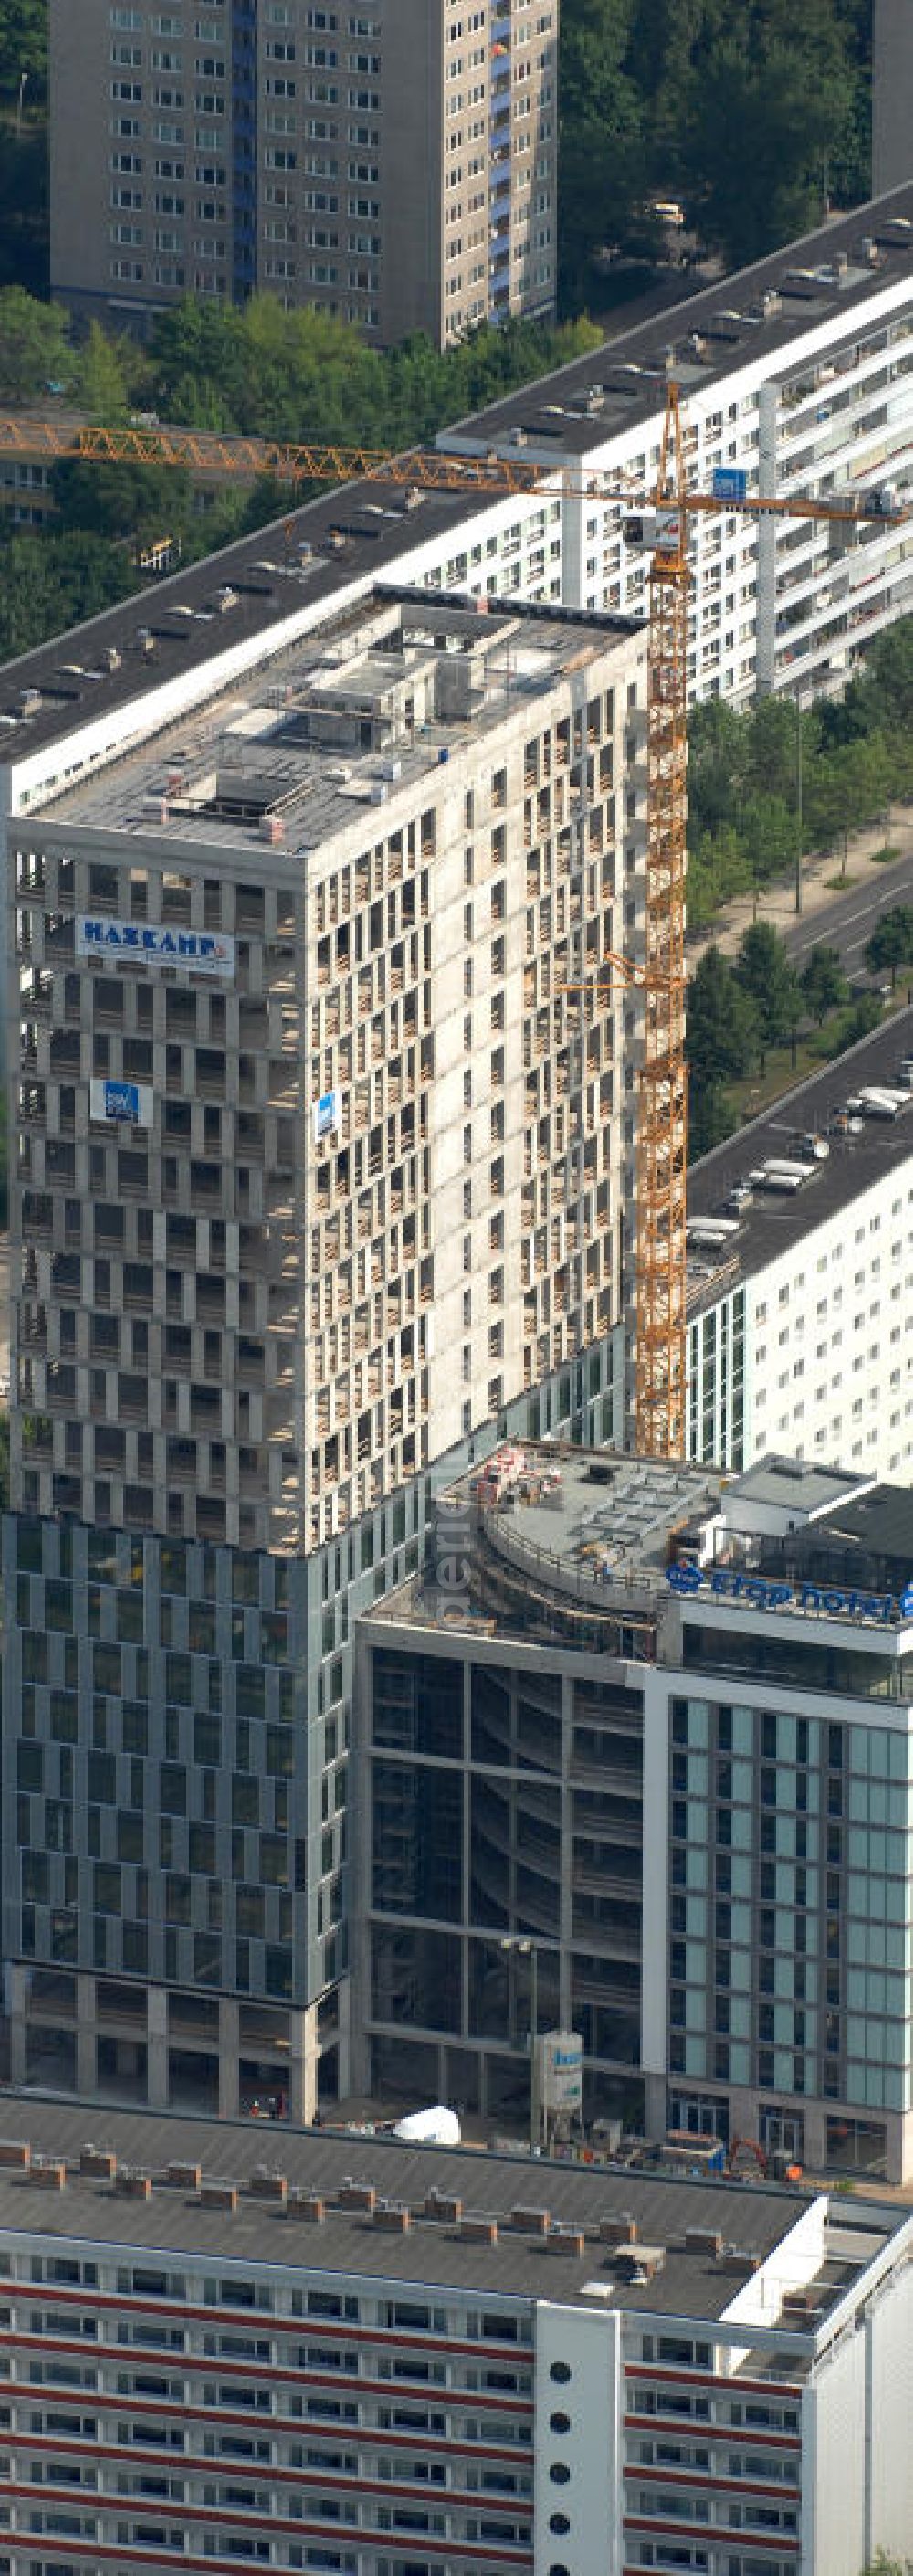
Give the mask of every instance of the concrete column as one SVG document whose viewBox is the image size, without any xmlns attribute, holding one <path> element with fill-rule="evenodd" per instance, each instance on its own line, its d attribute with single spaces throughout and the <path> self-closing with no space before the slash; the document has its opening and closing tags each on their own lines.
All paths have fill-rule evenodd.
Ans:
<svg viewBox="0 0 913 2576">
<path fill-rule="evenodd" d="M 148 1989 L 147 2046 L 148 2050 L 147 2095 L 150 2110 L 167 2109 L 169 2100 L 168 2049 L 168 1999 L 167 1988 L 153 1986 Z"/>
<path fill-rule="evenodd" d="M 76 2090 L 80 2098 L 94 2095 L 98 2089 L 97 2054 L 96 1994 L 94 1976 L 82 1972 L 76 1976 Z"/>
<path fill-rule="evenodd" d="M 239 2069 L 240 2045 L 240 2011 L 237 2001 L 225 1998 L 220 2004 L 219 2021 L 219 2118 L 224 2119 L 237 2119 L 240 2115 L 240 2092 Z"/>
<path fill-rule="evenodd" d="M 317 2105 L 317 2076 L 319 2053 L 317 2030 L 318 2014 L 315 2005 L 300 2011 L 293 2011 L 290 2016 L 290 2084 L 289 2117 L 297 2124 L 312 2123 Z"/>
<path fill-rule="evenodd" d="M 645 2132 L 649 2140 L 662 2141 L 666 2135 L 667 2125 L 667 2080 L 664 2072 L 646 2073 L 645 2082 Z"/>
<path fill-rule="evenodd" d="M 809 2170 L 821 2172 L 826 2169 L 827 2161 L 826 2133 L 827 2129 L 827 2112 L 825 2106 L 810 2102 L 804 2106 L 804 2164 Z"/>
<path fill-rule="evenodd" d="M 352 2035 L 351 1982 L 348 1976 L 342 1980 L 338 1990 L 338 2093 L 341 2101 L 352 2089 L 350 2071 Z"/>
<path fill-rule="evenodd" d="M 7 1968 L 10 2032 L 10 2077 L 13 2085 L 22 2084 L 26 2079 L 27 1970 L 23 1965 L 15 1964 Z"/>
</svg>

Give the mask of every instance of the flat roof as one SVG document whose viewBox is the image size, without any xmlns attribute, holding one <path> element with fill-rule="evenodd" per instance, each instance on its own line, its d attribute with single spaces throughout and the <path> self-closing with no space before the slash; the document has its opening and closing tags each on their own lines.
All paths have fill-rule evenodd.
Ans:
<svg viewBox="0 0 913 2576">
<path fill-rule="evenodd" d="M 833 1218 L 892 1171 L 900 1174 L 913 1155 L 913 1094 L 895 1121 L 866 1118 L 858 1135 L 840 1134 L 833 1123 L 849 1098 L 870 1085 L 897 1086 L 901 1057 L 913 1051 L 913 1008 L 894 1012 L 878 1030 L 770 1105 L 768 1109 L 691 1167 L 688 1178 L 688 1222 L 720 1216 L 733 1192 L 769 1159 L 795 1160 L 804 1133 L 825 1137 L 830 1148 L 826 1161 L 808 1161 L 808 1180 L 791 1195 L 763 1190 L 740 1212 L 737 1231 L 727 1235 L 717 1252 L 706 1242 L 689 1249 L 688 1312 L 691 1319 L 716 1303 L 720 1297 L 798 1246 L 812 1230 Z"/>
<path fill-rule="evenodd" d="M 410 508 L 405 490 L 382 479 L 361 479 L 294 509 L 244 538 L 0 668 L 0 761 L 24 761 L 99 716 L 122 711 L 152 688 L 216 658 L 229 642 L 268 634 L 298 607 L 324 608 L 348 588 L 396 565 L 416 548 L 435 540 L 464 540 L 467 527 L 510 496 L 494 491 L 423 491 L 418 508 Z M 512 432 L 523 427 L 542 455 L 585 454 L 627 428 L 654 417 L 664 400 L 667 353 L 675 348 L 683 391 L 717 382 L 768 350 L 784 352 L 802 331 L 830 321 L 852 324 L 856 308 L 881 287 L 908 280 L 913 294 L 913 181 L 776 253 L 613 335 L 594 351 L 440 433 L 437 445 L 472 451 L 513 446 Z M 228 624 L 214 608 L 214 594 L 223 583 L 242 589 L 242 607 Z M 760 319 L 757 308 L 771 291 L 783 295 L 781 314 Z M 137 639 L 145 624 L 155 635 L 155 654 L 147 660 Z M 706 356 L 688 361 L 690 335 L 695 332 L 706 341 Z M 37 690 L 42 703 L 23 716 L 21 691 Z M 119 670 L 103 667 L 108 649 L 121 655 Z M 875 244 L 874 265 L 862 248 L 867 238 Z M 192 614 L 169 631 L 179 608 Z M 531 496 L 514 496 L 525 510 Z"/>
<path fill-rule="evenodd" d="M 20 2092 L 0 2101 L 0 2136 L 29 2141 L 35 2154 L 67 2161 L 65 2190 L 43 2194 L 22 2175 L 0 2170 L 0 2229 L 225 2259 L 315 2269 L 588 2305 L 585 2284 L 594 2280 L 614 2292 L 614 2304 L 715 2320 L 729 2306 L 740 2286 L 739 2274 L 707 2252 L 685 2247 L 686 2228 L 712 2230 L 753 2260 L 765 2260 L 809 2203 L 796 2189 L 633 2173 L 464 2149 L 415 2148 L 395 2140 L 327 2130 L 304 2130 L 34 2098 Z M 276 2205 L 245 2195 L 245 2186 L 263 2170 L 284 2172 L 291 2188 L 333 2198 L 345 2178 L 372 2185 L 379 2196 L 414 2213 L 407 2234 L 377 2228 L 366 2214 L 329 2206 L 323 2225 L 310 2225 Z M 598 2234 L 602 2217 L 632 2217 L 642 2246 L 665 2249 L 663 2266 L 645 2283 L 623 2282 Z M 90 2142 L 154 2178 L 150 2199 L 132 2199 L 78 2172 L 81 2148 Z M 193 2193 L 164 2179 L 169 2161 L 201 2166 L 204 2179 L 236 2182 L 243 2192 L 236 2214 L 203 2208 Z M 461 2200 L 465 2213 L 500 2221 L 496 2245 L 480 2245 L 460 2237 L 453 2225 L 425 2217 L 425 2200 L 433 2191 Z M 506 2226 L 511 2212 L 520 2207 L 586 2233 L 585 2254 L 550 2254 L 534 2232 Z M 873 2225 L 880 2244 L 892 2233 L 892 2218 L 870 2206 L 861 2217 L 862 2261 L 871 2258 Z M 840 2231 L 853 2224 L 853 2211 L 840 2206 Z"/>
<path fill-rule="evenodd" d="M 859 307 L 881 289 L 905 280 L 913 293 L 913 185 L 912 181 L 847 214 L 838 217 L 744 269 L 702 288 L 670 310 L 651 315 L 592 351 L 438 435 L 442 449 L 454 439 L 474 450 L 511 446 L 519 430 L 532 450 L 580 457 L 654 418 L 664 405 L 668 372 L 675 376 L 684 395 L 724 382 L 732 373 L 767 356 L 787 358 L 791 342 L 829 322 L 852 331 Z M 769 297 L 779 297 L 779 308 L 764 307 Z"/>
<path fill-rule="evenodd" d="M 525 602 L 452 598 L 434 591 L 382 588 L 275 654 L 266 673 L 254 672 L 103 768 L 84 774 L 60 795 L 31 809 L 28 831 L 40 811 L 57 827 L 102 832 L 147 832 L 184 852 L 224 849 L 264 854 L 264 839 L 273 831 L 279 856 L 301 857 L 399 795 L 440 782 L 441 767 L 590 663 L 632 637 L 645 653 L 644 628 L 628 618 L 545 608 Z"/>
<path fill-rule="evenodd" d="M 192 566 L 157 581 L 136 595 L 0 668 L 0 761 L 23 762 L 101 716 L 123 712 L 135 699 L 206 664 L 243 641 L 262 636 L 266 657 L 271 631 L 297 612 L 331 610 L 342 593 L 381 572 L 394 571 L 407 555 L 434 539 L 463 538 L 468 520 L 505 499 L 505 494 L 423 491 L 418 506 L 410 507 L 405 489 L 387 482 L 362 480 L 324 494 Z M 237 592 L 237 604 L 228 617 L 219 611 L 216 594 L 226 586 Z M 41 703 L 23 715 L 21 694 L 38 691 Z M 140 638 L 144 628 L 153 636 L 153 652 L 148 656 Z M 108 652 L 121 657 L 116 671 L 104 666 Z"/>
<path fill-rule="evenodd" d="M 501 1485 L 509 1500 L 497 1512 L 497 1544 L 508 1550 L 513 1538 L 538 1559 L 547 1578 L 548 1560 L 584 1582 L 610 1576 L 615 1584 L 666 1569 L 669 1535 L 696 1518 L 707 1518 L 718 1509 L 724 1480 L 713 1467 L 616 1455 L 606 1450 L 583 1450 L 568 1443 L 519 1440 L 502 1442 L 481 1469 L 472 1469 L 446 1489 L 448 1497 Z"/>
<path fill-rule="evenodd" d="M 784 1512 L 795 1511 L 810 1518 L 829 1513 L 844 1500 L 849 1505 L 874 1482 L 858 1474 L 768 1452 L 740 1475 L 729 1489 L 739 1502 L 769 1504 Z"/>
<path fill-rule="evenodd" d="M 815 1534 L 825 1543 L 855 1547 L 868 1554 L 896 1558 L 913 1573 L 913 1489 L 895 1484 L 880 1484 L 865 1495 L 848 1497 L 845 1505 L 833 1511 Z"/>
</svg>

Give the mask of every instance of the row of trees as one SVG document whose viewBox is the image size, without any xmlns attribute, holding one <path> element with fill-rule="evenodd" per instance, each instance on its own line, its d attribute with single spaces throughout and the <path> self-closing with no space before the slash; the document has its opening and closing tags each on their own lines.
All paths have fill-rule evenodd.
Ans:
<svg viewBox="0 0 913 2576">
<path fill-rule="evenodd" d="M 694 710 L 689 729 L 689 917 L 693 928 L 704 926 L 720 906 L 738 894 L 761 893 L 767 884 L 790 873 L 800 853 L 841 845 L 845 867 L 849 833 L 883 816 L 892 799 L 913 795 L 913 619 L 902 619 L 872 642 L 862 674 L 851 682 L 841 702 L 824 701 L 801 714 L 793 701 L 771 697 L 740 713 L 719 699 Z"/>
<path fill-rule="evenodd" d="M 690 1079 L 690 1141 L 692 1157 L 698 1157 L 733 1131 L 738 1118 L 729 1087 L 763 1071 L 767 1051 L 789 1044 L 794 1067 L 800 1030 L 813 1024 L 819 1029 L 836 1013 L 834 1053 L 841 1051 L 877 1024 L 881 1009 L 877 995 L 864 992 L 851 1010 L 849 985 L 837 949 L 823 942 L 813 947 L 799 972 L 794 967 L 782 936 L 768 923 L 755 923 L 745 931 L 735 962 L 730 962 L 715 945 L 705 952 L 689 984 L 686 1040 Z M 899 906 L 882 916 L 866 946 L 865 961 L 870 973 L 890 969 L 893 988 L 898 968 L 913 964 L 913 907 Z"/>
</svg>

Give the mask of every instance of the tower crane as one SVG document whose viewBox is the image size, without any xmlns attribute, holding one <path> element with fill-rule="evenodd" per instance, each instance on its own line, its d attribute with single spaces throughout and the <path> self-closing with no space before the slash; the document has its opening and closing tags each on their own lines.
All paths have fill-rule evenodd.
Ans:
<svg viewBox="0 0 913 2576">
<path fill-rule="evenodd" d="M 909 523 L 913 512 L 888 486 L 814 500 L 797 494 L 748 495 L 742 474 L 726 475 L 709 494 L 689 487 L 678 386 L 669 380 L 655 491 L 640 495 L 621 477 L 491 453 L 473 456 L 420 447 L 395 456 L 367 446 L 272 441 L 149 424 L 107 428 L 62 415 L 57 420 L 22 413 L 0 419 L 0 454 L 144 465 L 172 465 L 217 478 L 269 476 L 294 486 L 309 480 L 339 485 L 362 477 L 421 491 L 462 491 L 497 498 L 541 489 L 622 507 L 629 515 L 621 524 L 626 542 L 649 552 L 646 898 L 642 957 L 612 954 L 585 984 L 568 983 L 556 992 L 598 997 L 615 981 L 644 992 L 644 1013 L 636 1171 L 634 1319 L 635 1323 L 634 1445 L 645 1457 L 679 1459 L 685 1454 L 687 1081 L 685 1051 L 687 636 L 690 517 L 705 513 L 890 527 Z"/>
</svg>

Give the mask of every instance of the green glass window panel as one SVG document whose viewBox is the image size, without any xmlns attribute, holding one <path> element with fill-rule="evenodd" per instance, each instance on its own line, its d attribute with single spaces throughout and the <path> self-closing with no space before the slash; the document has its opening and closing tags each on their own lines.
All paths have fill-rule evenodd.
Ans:
<svg viewBox="0 0 913 2576">
<path fill-rule="evenodd" d="M 752 1756 L 754 1748 L 755 1712 L 751 1707 L 740 1704 L 733 1707 L 732 1716 L 733 1751 L 736 1756 Z"/>
<path fill-rule="evenodd" d="M 688 1734 L 689 1744 L 692 1749 L 707 1749 L 709 1744 L 709 1705 L 706 1701 L 693 1699 L 689 1701 L 688 1722 Z"/>
</svg>

